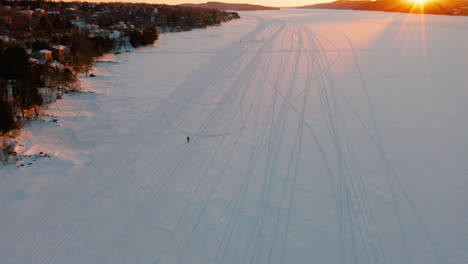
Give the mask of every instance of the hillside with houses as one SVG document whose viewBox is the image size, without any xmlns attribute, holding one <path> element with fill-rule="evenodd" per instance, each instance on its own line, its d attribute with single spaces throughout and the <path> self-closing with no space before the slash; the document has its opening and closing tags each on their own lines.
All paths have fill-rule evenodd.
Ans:
<svg viewBox="0 0 468 264">
<path fill-rule="evenodd" d="M 66 93 L 78 91 L 77 77 L 81 74 L 94 76 L 89 72 L 94 60 L 107 53 L 121 53 L 137 47 L 151 45 L 157 40 L 160 33 L 186 31 L 220 24 L 239 17 L 236 12 L 226 12 L 213 9 L 147 4 L 67 2 L 18 1 L 1 1 L 0 6 L 0 133 L 4 139 L 10 137 L 26 123 L 38 117 L 44 105 L 59 99 Z M 12 140 L 4 140 L 2 149 L 10 149 L 8 142 Z"/>
</svg>

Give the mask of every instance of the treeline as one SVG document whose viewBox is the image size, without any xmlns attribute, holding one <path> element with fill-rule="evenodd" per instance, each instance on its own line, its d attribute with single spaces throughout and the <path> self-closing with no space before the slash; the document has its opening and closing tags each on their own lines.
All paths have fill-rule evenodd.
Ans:
<svg viewBox="0 0 468 264">
<path fill-rule="evenodd" d="M 220 2 L 209 1 L 209 2 L 198 4 L 183 4 L 183 6 L 194 7 L 199 7 L 215 9 L 222 10 L 227 10 L 246 11 L 250 11 L 271 10 L 280 10 L 280 8 L 276 7 L 271 7 L 259 5 L 247 4 L 226 3 Z"/>
<path fill-rule="evenodd" d="M 102 29 L 122 29 L 121 25 L 131 25 L 136 28 L 151 27 L 157 27 L 167 31 L 182 30 L 189 30 L 195 28 L 204 28 L 208 26 L 217 25 L 235 18 L 240 18 L 236 12 L 227 12 L 219 10 L 206 8 L 193 8 L 193 7 L 138 3 L 134 4 L 126 3 L 108 3 L 74 2 L 32 1 L 10 1 L 0 0 L 0 5 L 8 5 L 12 7 L 12 10 L 8 10 L 0 11 L 0 15 L 8 15 L 13 16 L 14 22 L 9 26 L 15 28 L 16 32 L 21 31 L 25 33 L 32 33 L 36 36 L 46 33 L 65 31 L 71 28 L 78 28 L 77 24 L 71 23 L 79 17 L 84 23 L 89 24 L 96 25 Z M 32 14 L 24 13 L 12 12 L 16 9 L 27 10 L 43 9 L 46 13 L 44 15 L 37 13 Z M 35 32 L 30 32 L 33 28 Z M 0 29 L 4 31 L 5 27 Z M 31 21 L 33 25 L 31 28 Z"/>
<path fill-rule="evenodd" d="M 39 63 L 30 57 L 25 47 L 18 45 L 7 46 L 0 50 L 0 133 L 4 134 L 14 129 L 20 128 L 26 114 L 33 111 L 37 119 L 40 107 L 46 102 L 43 97 L 48 95 L 52 97 L 76 89 L 77 73 L 88 73 L 95 59 L 113 50 L 115 46 L 114 40 L 101 37 L 90 37 L 87 33 L 73 32 L 62 39 L 58 42 L 70 48 L 66 54 L 60 54 L 55 45 L 46 41 L 40 40 L 33 41 L 26 43 L 36 51 L 43 50 L 52 50 L 52 57 L 45 63 Z M 16 118 L 17 111 L 21 112 L 21 118 Z M 153 43 L 145 42 L 139 45 L 147 45 Z M 38 88 L 43 88 L 41 94 Z"/>
<path fill-rule="evenodd" d="M 150 28 L 146 28 L 141 31 L 135 30 L 129 32 L 129 40 L 132 46 L 134 47 L 145 46 L 153 44 L 158 38 L 158 33 L 155 28 L 154 28 L 148 27 Z"/>
<path fill-rule="evenodd" d="M 23 47 L 13 46 L 5 49 L 0 52 L 0 132 L 5 133 L 9 131 L 20 127 L 20 122 L 15 117 L 16 107 L 22 110 L 23 116 L 25 110 L 34 109 L 37 114 L 38 108 L 43 105 L 43 99 L 38 90 L 40 83 L 40 73 L 33 68 L 29 61 L 29 57 Z M 9 100 L 11 96 L 13 100 Z"/>
</svg>

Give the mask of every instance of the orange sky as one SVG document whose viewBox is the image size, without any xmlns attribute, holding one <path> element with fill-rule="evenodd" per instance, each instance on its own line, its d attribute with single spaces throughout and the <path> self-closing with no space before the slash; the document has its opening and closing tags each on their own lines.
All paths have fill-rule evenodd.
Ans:
<svg viewBox="0 0 468 264">
<path fill-rule="evenodd" d="M 309 5 L 322 2 L 331 2 L 335 0 L 138 0 L 140 1 L 134 0 L 126 1 L 131 2 L 146 2 L 166 4 L 174 5 L 178 4 L 187 3 L 204 3 L 208 1 L 214 1 L 230 3 L 245 3 L 262 5 L 269 6 L 285 7 Z"/>
</svg>

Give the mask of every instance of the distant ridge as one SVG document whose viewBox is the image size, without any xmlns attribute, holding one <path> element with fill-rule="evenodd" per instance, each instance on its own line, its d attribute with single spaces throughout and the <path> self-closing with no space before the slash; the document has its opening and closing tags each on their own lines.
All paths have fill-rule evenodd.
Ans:
<svg viewBox="0 0 468 264">
<path fill-rule="evenodd" d="M 455 0 L 433 1 L 429 1 L 424 4 L 423 7 L 408 0 L 378 0 L 374 1 L 368 0 L 339 0 L 334 2 L 303 6 L 297 8 L 326 9 L 346 9 L 355 10 L 378 11 L 394 12 L 413 13 L 439 14 L 450 15 L 468 15 L 468 0 Z"/>
<path fill-rule="evenodd" d="M 322 3 L 311 5 L 303 6 L 297 8 L 314 9 L 358 9 L 363 8 L 368 5 L 372 3 L 372 1 L 346 1 L 340 0 L 335 2 L 327 3 Z"/>
<path fill-rule="evenodd" d="M 278 10 L 281 8 L 263 6 L 259 5 L 254 5 L 241 3 L 235 4 L 237 3 L 232 3 L 212 2 L 206 2 L 208 3 L 196 4 L 181 4 L 181 6 L 192 7 L 198 7 L 215 9 L 222 10 L 246 11 L 268 10 Z"/>
</svg>

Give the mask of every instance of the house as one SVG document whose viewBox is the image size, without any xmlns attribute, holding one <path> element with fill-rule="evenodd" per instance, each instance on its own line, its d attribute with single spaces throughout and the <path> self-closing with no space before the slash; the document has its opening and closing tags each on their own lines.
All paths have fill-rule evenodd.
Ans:
<svg viewBox="0 0 468 264">
<path fill-rule="evenodd" d="M 107 32 L 105 30 L 101 29 L 94 29 L 90 31 L 88 37 L 91 38 L 99 37 L 103 37 L 107 36 Z"/>
<path fill-rule="evenodd" d="M 44 64 L 48 61 L 53 59 L 52 55 L 52 51 L 51 51 L 44 49 L 39 51 L 31 54 L 31 57 L 37 59 L 39 64 Z"/>
<path fill-rule="evenodd" d="M 12 45 L 16 44 L 16 39 L 5 35 L 0 35 L 0 43 L 7 45 Z"/>
<path fill-rule="evenodd" d="M 13 22 L 12 16 L 0 16 L 0 21 L 1 21 L 6 24 L 12 24 Z"/>
<path fill-rule="evenodd" d="M 37 14 L 44 14 L 47 12 L 45 10 L 40 8 L 36 8 L 35 11 Z"/>
<path fill-rule="evenodd" d="M 109 32 L 108 38 L 113 39 L 117 39 L 121 37 L 121 32 L 116 30 Z"/>
<path fill-rule="evenodd" d="M 87 24 L 80 20 L 73 20 L 69 21 L 80 31 L 83 31 L 87 29 Z"/>
<path fill-rule="evenodd" d="M 59 57 L 55 59 L 62 60 L 66 57 L 65 56 L 67 48 L 65 46 L 61 45 L 55 45 L 51 47 L 56 51 L 56 52 L 58 56 Z"/>
<path fill-rule="evenodd" d="M 127 29 L 128 27 L 125 23 L 124 21 L 119 21 L 117 25 L 116 26 L 117 29 Z"/>
<path fill-rule="evenodd" d="M 35 12 L 31 10 L 23 10 L 22 13 L 23 13 L 30 19 L 32 18 Z"/>
<path fill-rule="evenodd" d="M 29 62 L 31 65 L 35 65 L 38 64 L 38 60 L 34 58 L 29 58 Z"/>
</svg>

